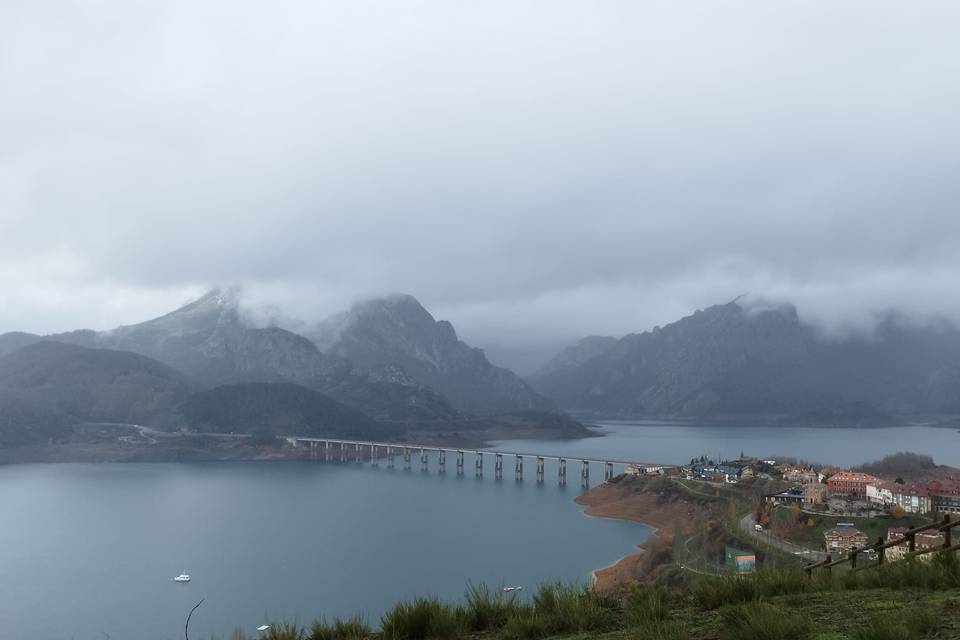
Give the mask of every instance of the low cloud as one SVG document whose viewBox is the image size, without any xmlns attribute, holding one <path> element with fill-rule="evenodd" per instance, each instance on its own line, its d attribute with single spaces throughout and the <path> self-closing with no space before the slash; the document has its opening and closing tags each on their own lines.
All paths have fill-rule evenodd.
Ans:
<svg viewBox="0 0 960 640">
<path fill-rule="evenodd" d="M 547 351 L 579 336 L 640 331 L 744 293 L 795 303 L 804 318 L 837 333 L 867 329 L 882 310 L 896 307 L 911 317 L 960 316 L 951 292 L 960 278 L 960 216 L 956 215 L 960 143 L 960 44 L 954 34 L 960 6 L 936 1 L 904 12 L 900 2 L 695 4 L 629 2 L 460 5 L 435 1 L 298 3 L 282 13 L 260 2 L 223 3 L 158 1 L 142 3 L 5 3 L 0 10 L 0 138 L 0 330 L 56 331 L 84 326 L 107 328 L 157 315 L 216 284 L 241 284 L 260 322 L 296 323 L 345 308 L 355 298 L 397 291 L 413 293 L 437 316 L 451 320 L 465 339 L 499 353 Z"/>
</svg>

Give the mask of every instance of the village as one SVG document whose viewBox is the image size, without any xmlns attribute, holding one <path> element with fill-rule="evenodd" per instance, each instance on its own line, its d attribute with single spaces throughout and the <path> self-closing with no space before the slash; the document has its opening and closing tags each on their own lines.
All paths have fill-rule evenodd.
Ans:
<svg viewBox="0 0 960 640">
<path fill-rule="evenodd" d="M 883 562 L 903 559 L 908 553 L 950 546 L 949 531 L 925 531 L 910 535 L 909 541 L 904 537 L 911 529 L 960 514 L 960 474 L 942 471 L 924 478 L 904 478 L 894 474 L 882 473 L 883 477 L 856 470 L 774 459 L 751 458 L 742 454 L 739 459 L 718 461 L 702 456 L 673 472 L 684 479 L 719 486 L 737 485 L 753 479 L 769 481 L 783 488 L 757 498 L 754 513 L 742 520 L 744 532 L 784 551 L 818 561 L 828 554 L 836 556 L 884 542 L 903 540 L 883 550 Z M 876 552 L 867 551 L 867 559 L 877 560 Z"/>
</svg>

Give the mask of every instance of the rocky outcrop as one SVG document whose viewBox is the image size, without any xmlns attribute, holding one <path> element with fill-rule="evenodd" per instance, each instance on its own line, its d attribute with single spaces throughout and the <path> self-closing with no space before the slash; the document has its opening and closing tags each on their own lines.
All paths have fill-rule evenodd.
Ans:
<svg viewBox="0 0 960 640">
<path fill-rule="evenodd" d="M 820 421 L 856 424 L 864 420 L 875 422 L 885 414 L 936 413 L 956 406 L 960 383 L 952 364 L 960 361 L 960 332 L 951 327 L 913 327 L 890 317 L 871 336 L 828 340 L 801 322 L 793 306 L 746 307 L 735 301 L 705 309 L 664 327 L 622 338 L 612 347 L 586 360 L 569 359 L 539 373 L 530 380 L 534 387 L 567 408 L 589 410 L 609 415 L 708 416 L 779 414 Z"/>
<path fill-rule="evenodd" d="M 474 348 L 459 340 L 453 327 L 448 321 L 437 321 L 410 295 L 395 295 L 354 304 L 349 313 L 335 315 L 307 334 L 327 354 L 345 359 L 352 363 L 355 374 L 364 375 L 372 381 L 424 386 L 438 390 L 459 411 L 476 414 L 491 414 L 517 409 L 550 409 L 553 403 L 536 393 L 521 379 L 509 370 L 492 365 L 480 349 Z"/>
</svg>

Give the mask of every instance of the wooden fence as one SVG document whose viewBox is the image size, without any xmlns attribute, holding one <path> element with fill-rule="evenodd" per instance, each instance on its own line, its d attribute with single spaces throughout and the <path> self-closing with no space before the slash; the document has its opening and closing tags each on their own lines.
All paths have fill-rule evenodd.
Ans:
<svg viewBox="0 0 960 640">
<path fill-rule="evenodd" d="M 885 553 L 886 549 L 907 543 L 908 551 L 905 558 L 915 557 L 935 552 L 950 553 L 960 550 L 960 543 L 954 545 L 952 533 L 954 527 L 960 526 L 960 520 L 952 521 L 950 515 L 945 515 L 942 521 L 938 523 L 932 523 L 908 530 L 900 537 L 886 542 L 883 537 L 879 537 L 875 544 L 861 548 L 854 549 L 835 560 L 829 554 L 824 561 L 808 565 L 804 568 L 808 576 L 812 576 L 813 569 L 824 569 L 829 573 L 833 567 L 849 563 L 851 570 L 855 571 L 882 566 L 885 562 Z M 917 534 L 929 531 L 935 531 L 944 533 L 944 543 L 939 546 L 916 550 L 916 538 Z M 859 554 L 873 551 L 877 553 L 877 562 L 857 567 Z"/>
</svg>

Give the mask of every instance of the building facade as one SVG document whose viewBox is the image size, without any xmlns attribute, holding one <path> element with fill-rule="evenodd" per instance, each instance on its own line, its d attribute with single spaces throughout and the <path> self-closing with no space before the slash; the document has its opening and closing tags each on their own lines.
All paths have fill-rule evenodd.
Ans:
<svg viewBox="0 0 960 640">
<path fill-rule="evenodd" d="M 866 497 L 867 486 L 871 484 L 880 484 L 882 480 L 869 474 L 851 471 L 840 471 L 830 476 L 827 480 L 828 490 L 832 493 L 837 494 L 854 495 Z"/>
<path fill-rule="evenodd" d="M 931 502 L 931 510 L 941 513 L 956 514 L 960 514 L 960 481 L 953 479 L 936 479 L 929 482 L 927 486 Z"/>
<path fill-rule="evenodd" d="M 867 543 L 868 538 L 866 534 L 853 527 L 845 526 L 839 526 L 825 531 L 825 548 L 828 553 L 846 553 L 856 548 L 863 548 Z"/>
<path fill-rule="evenodd" d="M 868 501 L 874 504 L 882 506 L 887 506 L 893 504 L 893 490 L 892 483 L 885 482 L 869 483 L 866 488 L 866 497 Z"/>
<path fill-rule="evenodd" d="M 891 504 L 901 507 L 905 512 L 910 513 L 923 514 L 933 511 L 933 506 L 929 491 L 925 485 L 893 485 Z"/>
<path fill-rule="evenodd" d="M 824 500 L 827 490 L 827 486 L 819 482 L 809 482 L 803 485 L 803 503 L 808 505 L 813 504 L 821 504 Z"/>
</svg>

